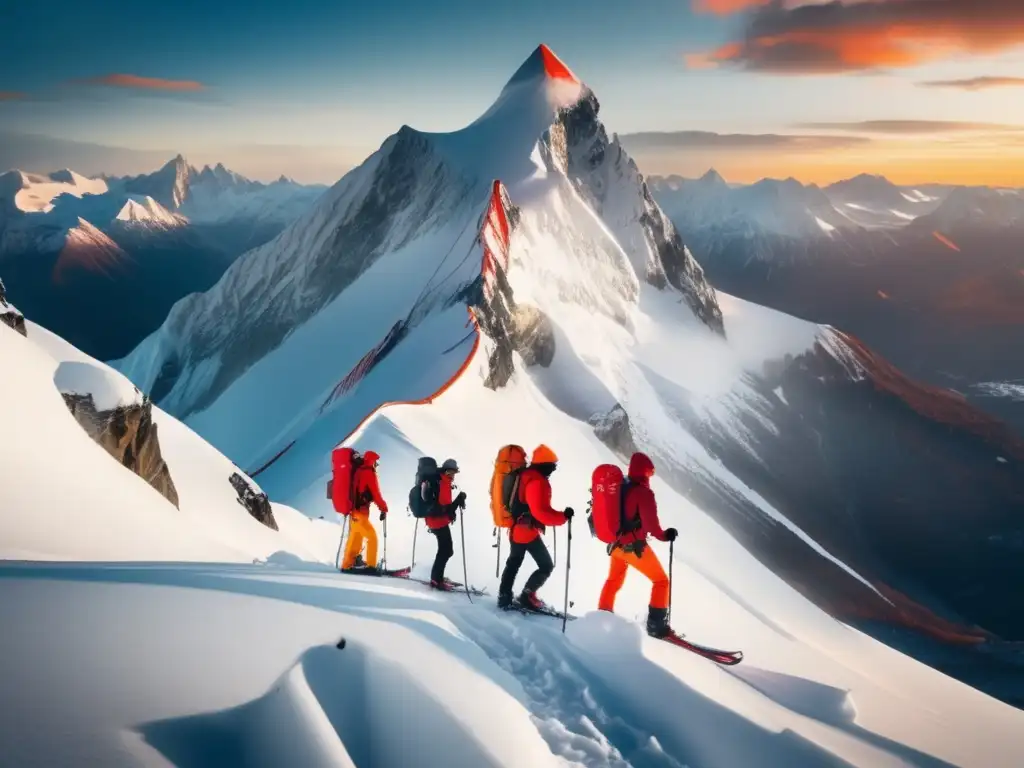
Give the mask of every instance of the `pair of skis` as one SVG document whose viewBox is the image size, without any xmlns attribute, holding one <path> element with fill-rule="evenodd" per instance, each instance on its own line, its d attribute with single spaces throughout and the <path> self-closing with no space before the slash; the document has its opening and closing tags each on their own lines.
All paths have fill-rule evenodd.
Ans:
<svg viewBox="0 0 1024 768">
<path fill-rule="evenodd" d="M 728 651 L 694 643 L 675 633 L 673 633 L 659 637 L 651 635 L 651 637 L 687 650 L 722 665 L 731 666 L 738 664 L 743 660 L 743 653 L 739 651 Z M 578 617 L 571 615 L 567 616 L 561 612 L 547 606 L 539 609 L 524 605 L 517 600 L 503 610 L 514 610 L 526 615 L 532 614 L 552 617 L 560 620 L 566 617 L 570 622 Z"/>
<path fill-rule="evenodd" d="M 744 657 L 742 651 L 728 651 L 694 643 L 677 634 L 673 633 L 655 639 L 677 646 L 722 665 L 732 666 L 740 663 Z M 430 585 L 429 580 L 419 579 L 411 576 L 411 567 L 396 569 L 381 569 L 365 567 L 359 567 L 341 571 L 346 574 L 379 576 L 404 579 Z M 546 605 L 542 608 L 531 607 L 514 600 L 512 604 L 503 610 L 513 610 L 525 615 L 549 616 L 558 620 L 566 619 L 570 621 L 576 620 L 576 616 L 564 614 Z M 446 580 L 446 587 L 443 591 L 457 592 L 465 590 L 465 585 Z M 486 596 L 486 591 L 470 586 L 469 591 L 475 596 Z"/>
<path fill-rule="evenodd" d="M 394 578 L 400 578 L 431 586 L 430 579 L 422 579 L 411 576 L 411 567 L 396 569 L 384 569 L 364 567 L 355 567 L 350 569 L 343 569 L 341 573 L 349 575 L 363 575 Z M 467 589 L 464 584 L 446 579 L 444 588 L 438 591 L 453 592 L 463 592 Z M 473 596 L 486 596 L 488 591 L 469 585 L 468 590 Z"/>
</svg>

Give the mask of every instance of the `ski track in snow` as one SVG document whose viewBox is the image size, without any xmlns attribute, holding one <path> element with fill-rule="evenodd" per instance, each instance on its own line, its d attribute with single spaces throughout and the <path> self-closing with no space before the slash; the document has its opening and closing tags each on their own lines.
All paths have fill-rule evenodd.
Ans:
<svg viewBox="0 0 1024 768">
<path fill-rule="evenodd" d="M 609 712 L 607 699 L 611 692 L 597 690 L 593 682 L 588 682 L 585 669 L 568 654 L 560 629 L 561 621 L 548 617 L 521 616 L 522 621 L 530 622 L 529 631 L 512 617 L 508 627 L 487 627 L 492 623 L 477 612 L 463 611 L 461 629 L 501 667 L 514 676 L 522 685 L 529 699 L 529 707 L 539 730 L 555 754 L 571 764 L 608 768 L 680 768 L 684 765 L 663 752 L 653 735 Z"/>
</svg>

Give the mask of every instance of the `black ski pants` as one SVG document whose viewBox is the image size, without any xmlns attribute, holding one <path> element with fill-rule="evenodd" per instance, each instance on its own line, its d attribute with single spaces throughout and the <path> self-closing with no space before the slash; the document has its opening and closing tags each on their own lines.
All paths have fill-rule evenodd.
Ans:
<svg viewBox="0 0 1024 768">
<path fill-rule="evenodd" d="M 537 568 L 527 581 L 524 587 L 524 592 L 535 592 L 541 588 L 550 576 L 554 568 L 553 562 L 548 550 L 542 538 L 538 537 L 528 544 L 520 544 L 510 541 L 510 552 L 502 574 L 499 590 L 499 596 L 511 596 L 516 577 L 526 554 L 529 553 L 535 561 Z"/>
<path fill-rule="evenodd" d="M 439 582 L 443 582 L 445 575 L 445 570 L 447 563 L 454 553 L 452 534 L 450 525 L 448 525 L 430 532 L 436 536 L 438 545 L 437 552 L 431 572 L 431 580 Z"/>
</svg>

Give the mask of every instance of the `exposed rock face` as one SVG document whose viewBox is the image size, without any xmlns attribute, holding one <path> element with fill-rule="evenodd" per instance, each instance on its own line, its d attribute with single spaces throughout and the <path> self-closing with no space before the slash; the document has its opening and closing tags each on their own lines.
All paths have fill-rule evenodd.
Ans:
<svg viewBox="0 0 1024 768">
<path fill-rule="evenodd" d="M 238 494 L 238 503 L 245 507 L 251 516 L 259 522 L 277 532 L 278 528 L 268 497 L 265 493 L 255 490 L 249 481 L 242 475 L 236 472 L 230 476 L 229 482 Z"/>
<path fill-rule="evenodd" d="M 696 316 L 716 333 L 725 334 L 722 315 L 714 290 L 705 278 L 703 270 L 694 258 L 671 222 L 655 201 L 642 174 L 634 161 L 622 147 L 617 136 L 610 139 L 598 116 L 600 105 L 593 92 L 588 91 L 574 107 L 561 113 L 550 137 L 552 155 L 572 181 L 577 191 L 603 219 L 633 263 L 638 275 L 657 288 L 663 289 L 670 285 L 681 293 Z"/>
<path fill-rule="evenodd" d="M 0 282 L 0 322 L 4 323 L 25 336 L 27 335 L 24 317 L 14 306 L 7 301 L 6 294 L 6 289 L 1 279 Z"/>
<path fill-rule="evenodd" d="M 141 477 L 175 506 L 179 506 L 178 495 L 168 467 L 161 454 L 156 425 L 152 419 L 152 404 L 147 398 L 140 404 L 119 407 L 108 411 L 97 411 L 91 395 L 63 393 L 63 397 L 71 412 L 79 423 L 92 438 L 124 466 Z"/>
<path fill-rule="evenodd" d="M 622 460 L 628 463 L 633 453 L 640 451 L 633 437 L 628 414 L 620 404 L 616 404 L 610 411 L 592 416 L 589 422 L 594 428 L 596 436 Z"/>
<path fill-rule="evenodd" d="M 504 259 L 492 259 L 493 272 L 487 289 L 483 277 L 477 280 L 463 292 L 453 297 L 453 301 L 464 301 L 473 309 L 481 330 L 495 343 L 489 358 L 489 371 L 484 383 L 488 388 L 498 389 L 506 385 L 514 370 L 514 353 L 518 352 L 526 366 L 539 365 L 546 368 L 553 361 L 556 349 L 554 329 L 550 320 L 541 310 L 532 305 L 517 303 L 507 277 Z M 514 237 L 520 221 L 519 211 L 511 202 L 503 187 L 500 202 L 504 219 L 508 222 L 509 238 Z"/>
</svg>

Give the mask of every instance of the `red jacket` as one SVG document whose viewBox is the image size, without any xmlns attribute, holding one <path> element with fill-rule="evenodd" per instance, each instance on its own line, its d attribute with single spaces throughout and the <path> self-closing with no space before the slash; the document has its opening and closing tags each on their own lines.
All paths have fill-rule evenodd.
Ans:
<svg viewBox="0 0 1024 768">
<path fill-rule="evenodd" d="M 452 477 L 445 473 L 441 473 L 439 489 L 437 502 L 439 506 L 446 513 L 425 518 L 427 526 L 432 530 L 436 530 L 448 526 L 451 521 L 446 511 L 452 502 Z"/>
<path fill-rule="evenodd" d="M 513 542 L 520 544 L 527 544 L 535 540 L 542 532 L 545 525 L 556 526 L 565 524 L 566 519 L 563 513 L 552 508 L 551 503 L 552 492 L 548 478 L 535 469 L 527 468 L 521 472 L 518 493 L 519 500 L 527 504 L 533 521 L 520 521 L 513 526 L 510 532 L 510 537 Z"/>
<path fill-rule="evenodd" d="M 364 501 L 368 496 L 383 514 L 388 512 L 388 507 L 381 494 L 378 480 L 374 465 L 380 457 L 375 453 L 369 450 L 364 456 L 364 464 L 357 469 L 354 476 L 356 511 L 369 513 L 370 501 Z"/>
<path fill-rule="evenodd" d="M 642 453 L 635 453 L 631 459 L 628 475 L 630 485 L 624 501 L 624 520 L 639 522 L 639 527 L 632 531 L 621 535 L 617 541 L 621 544 L 629 544 L 652 536 L 661 541 L 665 541 L 665 533 L 660 524 L 655 497 L 650 487 L 650 477 L 654 471 L 654 466 L 649 457 Z"/>
</svg>

